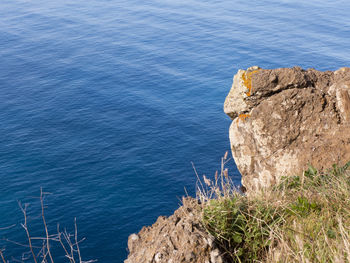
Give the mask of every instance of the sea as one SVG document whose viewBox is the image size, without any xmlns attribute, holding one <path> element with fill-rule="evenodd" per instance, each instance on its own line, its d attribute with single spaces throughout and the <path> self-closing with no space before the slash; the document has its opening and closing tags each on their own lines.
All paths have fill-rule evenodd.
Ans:
<svg viewBox="0 0 350 263">
<path fill-rule="evenodd" d="M 266 69 L 297 66 L 322 70 L 335 70 L 350 64 L 350 1 L 298 0 L 253 0 L 249 1 L 225 0 L 58 0 L 1 0 L 0 5 L 0 249 L 8 262 L 34 262 L 28 249 L 22 208 L 26 208 L 27 228 L 34 242 L 43 242 L 34 237 L 44 237 L 40 200 L 41 188 L 44 193 L 44 213 L 50 236 L 56 233 L 58 224 L 62 230 L 74 234 L 76 223 L 82 261 L 121 262 L 127 257 L 127 242 L 128 236 L 155 222 L 158 216 L 170 216 L 181 203 L 182 196 L 195 196 L 197 180 L 194 166 L 199 177 L 205 175 L 211 179 L 220 167 L 220 159 L 230 148 L 228 132 L 231 121 L 223 112 L 223 103 L 231 87 L 233 75 L 239 70 L 256 65 Z M 232 159 L 226 165 L 233 181 L 239 186 L 241 176 Z M 54 247 L 52 253 L 56 263 L 70 262 L 61 249 Z"/>
</svg>

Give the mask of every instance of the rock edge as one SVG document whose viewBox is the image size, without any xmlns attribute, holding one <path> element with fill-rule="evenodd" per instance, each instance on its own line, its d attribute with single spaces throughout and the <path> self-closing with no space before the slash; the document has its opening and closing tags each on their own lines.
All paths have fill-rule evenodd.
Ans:
<svg viewBox="0 0 350 263">
<path fill-rule="evenodd" d="M 197 200 L 190 198 L 183 198 L 183 205 L 178 209 L 169 217 L 160 216 L 153 225 L 148 227 L 143 227 L 139 233 L 130 235 L 128 240 L 129 256 L 123 263 L 178 263 L 182 262 L 207 263 L 224 263 L 223 258 L 214 240 L 214 237 L 208 234 L 201 222 L 201 217 L 202 209 Z"/>
<path fill-rule="evenodd" d="M 224 103 L 224 112 L 233 120 L 229 132 L 232 154 L 242 177 L 242 183 L 249 191 L 270 186 L 278 183 L 281 177 L 298 174 L 307 168 L 309 164 L 321 169 L 331 167 L 333 163 L 343 164 L 350 159 L 350 68 L 341 68 L 335 72 L 329 71 L 322 72 L 314 69 L 303 70 L 299 67 L 272 69 L 261 69 L 255 66 L 244 70 L 239 70 L 234 77 L 233 85 Z"/>
</svg>

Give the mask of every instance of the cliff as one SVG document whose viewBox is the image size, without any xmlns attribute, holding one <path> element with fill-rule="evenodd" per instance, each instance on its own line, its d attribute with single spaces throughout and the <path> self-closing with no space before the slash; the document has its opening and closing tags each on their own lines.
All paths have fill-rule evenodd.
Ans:
<svg viewBox="0 0 350 263">
<path fill-rule="evenodd" d="M 129 256 L 125 263 L 166 263 L 190 262 L 201 263 L 222 263 L 223 260 L 212 236 L 206 230 L 203 224 L 201 215 L 202 209 L 197 200 L 190 198 L 184 198 L 182 206 L 178 209 L 169 217 L 159 217 L 155 223 L 150 227 L 143 227 L 139 233 L 130 235 L 128 240 Z"/>
<path fill-rule="evenodd" d="M 242 183 L 249 191 L 274 185 L 280 181 L 281 176 L 288 176 L 298 174 L 311 165 L 321 169 L 327 168 L 334 164 L 343 164 L 350 159 L 350 68 L 342 68 L 334 72 L 330 71 L 322 72 L 312 69 L 304 70 L 298 67 L 269 70 L 252 67 L 246 70 L 239 70 L 234 77 L 234 82 L 224 104 L 224 111 L 232 120 L 229 133 L 232 153 L 238 168 L 242 176 Z"/>
<path fill-rule="evenodd" d="M 124 263 L 173 263 L 184 262 L 211 263 L 244 262 L 350 262 L 350 173 L 348 169 L 350 165 L 350 146 L 350 68 L 342 68 L 334 72 L 322 72 L 312 69 L 304 70 L 299 67 L 269 70 L 252 67 L 246 70 L 239 70 L 234 77 L 234 82 L 224 104 L 224 111 L 231 117 L 230 136 L 232 154 L 242 175 L 242 182 L 248 191 L 248 195 L 241 195 L 235 189 L 224 166 L 225 159 L 222 160 L 222 171 L 214 181 L 204 178 L 204 187 L 197 192 L 201 202 L 191 198 L 183 198 L 183 205 L 169 217 L 159 217 L 155 224 L 149 227 L 143 227 L 139 233 L 130 235 L 128 242 L 129 255 Z"/>
</svg>

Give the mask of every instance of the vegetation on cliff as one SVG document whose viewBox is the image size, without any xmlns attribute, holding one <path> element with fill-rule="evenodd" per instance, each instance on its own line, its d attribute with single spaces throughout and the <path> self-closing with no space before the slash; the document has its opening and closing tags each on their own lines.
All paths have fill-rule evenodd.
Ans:
<svg viewBox="0 0 350 263">
<path fill-rule="evenodd" d="M 198 186 L 198 196 L 203 206 L 202 220 L 208 232 L 214 236 L 225 254 L 229 262 L 350 262 L 350 169 L 350 161 L 343 167 L 334 166 L 326 171 L 319 171 L 311 166 L 303 174 L 290 177 L 283 177 L 278 185 L 264 190 L 253 192 L 243 195 L 237 192 L 229 178 L 228 173 L 224 167 L 226 160 L 225 156 L 222 160 L 221 174 L 215 176 L 214 181 L 205 178 Z"/>
</svg>

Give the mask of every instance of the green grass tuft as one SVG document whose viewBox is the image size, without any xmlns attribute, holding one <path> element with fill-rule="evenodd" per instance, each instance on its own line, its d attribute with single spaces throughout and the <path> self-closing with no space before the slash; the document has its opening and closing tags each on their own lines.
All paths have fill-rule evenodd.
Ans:
<svg viewBox="0 0 350 263">
<path fill-rule="evenodd" d="M 227 169 L 223 169 L 227 158 L 222 158 L 222 172 L 213 182 L 205 178 L 205 185 L 202 184 L 197 194 L 203 205 L 203 222 L 208 232 L 212 234 L 225 253 L 229 262 L 350 262 L 350 162 L 341 167 L 335 165 L 327 171 L 321 172 L 311 166 L 302 175 L 282 178 L 280 184 L 265 190 L 247 195 L 242 195 L 238 193 L 229 179 Z"/>
</svg>

